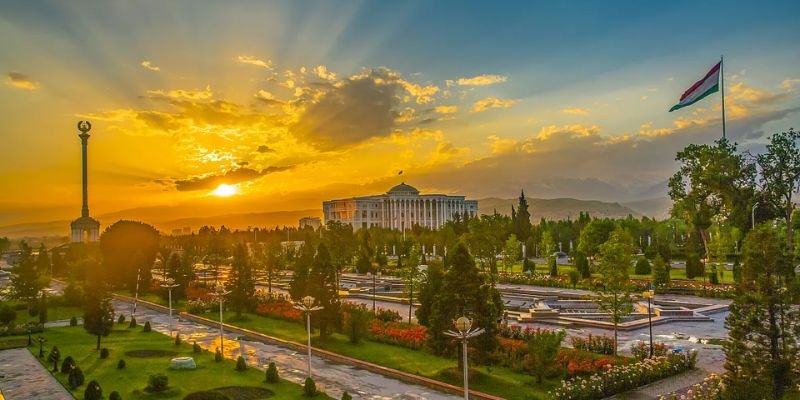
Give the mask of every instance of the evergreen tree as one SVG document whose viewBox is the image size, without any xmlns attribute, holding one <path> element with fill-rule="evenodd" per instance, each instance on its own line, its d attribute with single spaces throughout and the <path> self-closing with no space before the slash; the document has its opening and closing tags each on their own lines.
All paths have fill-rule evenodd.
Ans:
<svg viewBox="0 0 800 400">
<path fill-rule="evenodd" d="M 521 251 L 521 243 L 517 240 L 517 236 L 515 234 L 511 234 L 505 243 L 503 250 L 503 264 L 505 272 L 510 272 L 514 264 L 519 259 Z"/>
<path fill-rule="evenodd" d="M 248 309 L 251 305 L 255 296 L 255 280 L 253 274 L 252 266 L 249 260 L 247 248 L 240 242 L 234 250 L 233 261 L 230 273 L 228 279 L 228 289 L 231 292 L 228 297 L 228 302 L 233 310 L 236 312 L 237 316 L 241 316 L 242 312 Z"/>
<path fill-rule="evenodd" d="M 289 293 L 291 298 L 295 300 L 299 300 L 303 297 L 310 294 L 309 281 L 310 270 L 313 263 L 315 253 L 314 248 L 310 243 L 302 246 L 299 257 L 295 261 L 293 268 L 293 277 L 290 282 Z"/>
<path fill-rule="evenodd" d="M 610 313 L 614 328 L 614 355 L 617 354 L 618 325 L 624 316 L 630 313 L 633 309 L 630 297 L 630 290 L 628 280 L 629 276 L 628 271 L 632 261 L 633 246 L 630 236 L 624 228 L 618 227 L 611 234 L 608 241 L 599 246 L 599 255 L 600 259 L 598 270 L 602 276 L 600 280 L 603 286 L 598 293 L 599 310 Z"/>
<path fill-rule="evenodd" d="M 657 255 L 654 261 L 652 269 L 652 276 L 653 284 L 657 287 L 661 288 L 665 288 L 670 286 L 670 269 L 669 264 L 665 262 L 663 258 L 659 255 Z"/>
<path fill-rule="evenodd" d="M 50 275 L 52 266 L 48 252 L 46 248 L 42 242 L 39 249 L 38 254 L 36 261 L 36 265 L 37 273 L 41 276 Z"/>
<path fill-rule="evenodd" d="M 67 273 L 67 265 L 64 259 L 59 251 L 53 251 L 51 258 L 53 275 L 58 276 L 63 275 Z"/>
<path fill-rule="evenodd" d="M 651 274 L 651 266 L 649 262 L 646 257 L 640 257 L 637 261 L 635 265 L 635 269 L 634 271 L 636 275 L 647 275 Z"/>
<path fill-rule="evenodd" d="M 575 267 L 579 274 L 582 279 L 590 279 L 591 275 L 588 258 L 586 257 L 584 253 L 580 251 L 576 251 L 573 257 L 575 263 Z"/>
<path fill-rule="evenodd" d="M 777 231 L 764 224 L 747 234 L 742 251 L 744 259 L 739 294 L 730 306 L 730 312 L 725 324 L 730 338 L 723 346 L 726 356 L 725 368 L 727 372 L 725 379 L 732 399 L 781 399 L 788 388 L 800 381 L 797 371 L 797 361 L 800 356 L 800 311 L 792 304 L 793 296 L 797 296 L 792 267 L 785 252 L 785 243 Z"/>
<path fill-rule="evenodd" d="M 94 277 L 87 285 L 85 293 L 83 308 L 84 306 L 83 325 L 85 330 L 89 333 L 96 336 L 97 340 L 96 349 L 100 351 L 101 337 L 110 335 L 114 322 L 114 311 L 110 297 L 104 286 L 104 282 Z"/>
<path fill-rule="evenodd" d="M 497 345 L 496 332 L 498 319 L 503 315 L 503 304 L 499 293 L 493 285 L 485 282 L 484 276 L 480 274 L 471 255 L 464 244 L 458 243 L 452 251 L 451 266 L 443 276 L 441 289 L 433 296 L 427 323 L 429 336 L 427 345 L 437 354 L 451 354 L 454 348 L 449 339 L 443 332 L 452 328 L 452 321 L 463 315 L 471 316 L 473 320 L 473 326 L 483 328 L 487 331 L 473 340 L 476 358 L 484 361 Z"/>
<path fill-rule="evenodd" d="M 531 333 L 527 342 L 528 348 L 530 368 L 536 378 L 537 383 L 541 384 L 547 370 L 554 364 L 562 343 L 567 333 L 563 330 L 556 331 L 550 330 L 537 329 Z"/>
<path fill-rule="evenodd" d="M 516 212 L 512 219 L 514 232 L 518 240 L 525 242 L 530 235 L 532 227 L 530 220 L 531 216 L 528 207 L 529 209 L 528 203 L 523 190 L 520 195 Z M 512 206 L 512 212 L 514 211 Z"/>
<path fill-rule="evenodd" d="M 39 293 L 44 287 L 44 283 L 34 263 L 31 247 L 24 241 L 20 241 L 20 247 L 21 253 L 18 265 L 14 269 L 11 277 L 11 281 L 13 288 L 12 294 L 14 298 L 22 300 L 28 304 L 28 310 L 31 311 L 31 306 L 35 301 Z"/>
<path fill-rule="evenodd" d="M 437 262 L 433 262 L 429 264 L 427 269 L 422 277 L 419 290 L 418 299 L 420 306 L 416 309 L 415 314 L 420 325 L 429 326 L 432 307 L 435 297 L 441 292 L 444 276 L 444 269 L 441 263 Z"/>
<path fill-rule="evenodd" d="M 318 305 L 324 308 L 316 314 L 316 323 L 319 328 L 321 338 L 327 338 L 341 323 L 341 305 L 338 299 L 336 281 L 336 268 L 333 264 L 326 245 L 322 242 L 317 249 L 317 253 L 311 268 L 309 278 L 309 291 L 316 300 Z"/>
<path fill-rule="evenodd" d="M 557 258 L 555 257 L 550 257 L 549 260 L 549 275 L 554 278 L 558 276 L 558 269 Z"/>
</svg>

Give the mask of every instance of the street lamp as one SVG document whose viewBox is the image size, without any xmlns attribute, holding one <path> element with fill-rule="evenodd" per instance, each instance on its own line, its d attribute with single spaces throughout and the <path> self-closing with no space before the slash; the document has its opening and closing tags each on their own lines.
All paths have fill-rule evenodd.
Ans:
<svg viewBox="0 0 800 400">
<path fill-rule="evenodd" d="M 216 285 L 215 290 L 211 295 L 216 298 L 219 302 L 219 322 L 220 350 L 224 355 L 224 342 L 223 319 L 223 309 L 224 297 L 230 293 L 230 291 L 226 291 L 222 285 Z"/>
<path fill-rule="evenodd" d="M 462 343 L 463 359 L 464 399 L 469 400 L 468 377 L 467 348 L 468 340 L 485 332 L 484 328 L 472 328 L 472 320 L 463 316 L 455 320 L 454 324 L 456 331 L 449 330 L 444 332 L 445 335 L 460 339 Z"/>
<path fill-rule="evenodd" d="M 755 229 L 755 212 L 759 204 L 759 203 L 757 200 L 752 207 L 751 210 L 751 219 L 752 229 Z"/>
<path fill-rule="evenodd" d="M 42 337 L 38 337 L 36 340 L 38 341 L 40 345 L 39 358 L 44 358 L 43 345 L 48 340 Z"/>
<path fill-rule="evenodd" d="M 312 378 L 311 365 L 311 323 L 310 318 L 311 312 L 323 309 L 325 307 L 319 306 L 314 306 L 315 299 L 311 296 L 304 296 L 299 303 L 298 301 L 294 307 L 294 308 L 302 311 L 306 314 L 307 324 L 307 339 L 308 359 L 307 372 L 308 378 Z"/>
<path fill-rule="evenodd" d="M 647 298 L 648 304 L 648 315 L 649 329 L 650 349 L 649 353 L 651 358 L 653 357 L 654 353 L 653 340 L 652 321 L 651 304 L 651 300 L 655 294 L 654 290 L 650 289 L 643 292 L 643 297 Z"/>
<path fill-rule="evenodd" d="M 372 291 L 373 313 L 376 313 L 376 279 L 380 277 L 381 275 L 381 271 L 377 271 L 373 274 L 367 271 L 367 277 L 372 276 L 373 289 Z"/>
<path fill-rule="evenodd" d="M 173 328 L 172 299 L 172 289 L 181 285 L 175 283 L 174 279 L 169 278 L 164 280 L 160 287 L 168 289 L 169 295 L 169 336 L 172 337 Z"/>
<path fill-rule="evenodd" d="M 137 268 L 137 276 L 134 301 L 132 307 L 131 319 L 133 320 L 135 317 L 138 300 L 139 285 L 140 281 L 140 276 L 141 268 Z"/>
</svg>

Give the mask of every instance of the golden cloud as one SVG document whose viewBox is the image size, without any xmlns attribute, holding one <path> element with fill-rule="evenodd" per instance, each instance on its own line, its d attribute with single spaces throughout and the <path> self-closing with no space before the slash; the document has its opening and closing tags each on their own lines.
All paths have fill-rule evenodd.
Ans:
<svg viewBox="0 0 800 400">
<path fill-rule="evenodd" d="M 500 154 L 508 152 L 515 148 L 518 143 L 517 139 L 506 138 L 502 138 L 496 135 L 490 135 L 488 138 L 491 149 L 493 154 Z"/>
<path fill-rule="evenodd" d="M 640 126 L 639 135 L 647 137 L 655 137 L 667 135 L 671 134 L 675 131 L 673 129 L 665 128 L 659 128 L 653 129 L 652 127 L 653 123 L 652 121 L 644 124 Z"/>
<path fill-rule="evenodd" d="M 541 128 L 536 138 L 543 141 L 550 139 L 559 134 L 566 134 L 571 137 L 586 137 L 597 136 L 599 133 L 599 127 L 595 125 L 589 126 L 578 124 L 570 125 L 561 126 L 551 125 Z"/>
<path fill-rule="evenodd" d="M 40 87 L 40 83 L 37 81 L 35 81 L 25 74 L 17 72 L 9 72 L 7 76 L 8 76 L 6 83 L 11 86 L 22 89 L 34 91 Z"/>
<path fill-rule="evenodd" d="M 460 86 L 486 86 L 506 82 L 508 77 L 494 74 L 483 74 L 468 78 L 460 78 L 454 81 L 452 80 L 447 80 L 446 82 L 447 86 L 459 85 Z"/>
<path fill-rule="evenodd" d="M 452 106 L 438 106 L 434 107 L 433 111 L 440 114 L 450 114 L 455 113 L 459 110 L 457 106 L 450 105 Z"/>
<path fill-rule="evenodd" d="M 154 65 L 148 60 L 143 60 L 140 65 L 146 69 L 150 70 L 151 71 L 158 72 L 160 71 L 160 67 Z"/>
<path fill-rule="evenodd" d="M 145 92 L 152 97 L 161 98 L 180 99 L 201 100 L 210 99 L 214 96 L 209 84 L 204 90 L 198 89 L 184 90 L 180 89 L 164 91 L 165 90 L 149 90 Z"/>
<path fill-rule="evenodd" d="M 329 81 L 336 81 L 336 75 L 334 72 L 328 71 L 327 67 L 323 65 L 320 65 L 312 69 L 312 71 L 315 75 L 321 79 Z"/>
<path fill-rule="evenodd" d="M 252 65 L 260 67 L 267 69 L 272 69 L 273 65 L 271 60 L 265 61 L 252 56 L 243 55 L 239 55 L 236 60 L 236 61 L 240 63 Z"/>
<path fill-rule="evenodd" d="M 494 97 L 489 97 L 478 101 L 474 103 L 472 111 L 476 113 L 482 112 L 492 108 L 509 108 L 515 104 L 517 100 L 509 99 L 501 99 Z"/>
<path fill-rule="evenodd" d="M 586 109 L 578 107 L 574 107 L 570 108 L 565 108 L 561 110 L 562 113 L 570 115 L 583 116 L 589 115 L 589 111 Z"/>
<path fill-rule="evenodd" d="M 800 86 L 800 78 L 788 78 L 784 80 L 780 83 L 780 87 L 784 89 L 790 90 L 791 89 L 795 86 Z"/>
</svg>

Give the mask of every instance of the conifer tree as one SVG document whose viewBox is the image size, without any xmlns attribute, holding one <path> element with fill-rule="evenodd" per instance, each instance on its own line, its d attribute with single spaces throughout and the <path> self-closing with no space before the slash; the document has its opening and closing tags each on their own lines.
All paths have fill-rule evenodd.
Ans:
<svg viewBox="0 0 800 400">
<path fill-rule="evenodd" d="M 236 312 L 237 316 L 241 316 L 242 312 L 249 308 L 253 301 L 255 294 L 255 280 L 253 274 L 252 266 L 249 260 L 247 249 L 241 242 L 235 247 L 232 266 L 228 279 L 228 288 L 231 292 L 228 297 L 231 308 Z"/>
<path fill-rule="evenodd" d="M 309 293 L 315 298 L 318 305 L 324 308 L 316 314 L 316 323 L 319 328 L 321 338 L 327 338 L 341 323 L 341 305 L 338 299 L 336 281 L 337 271 L 332 261 L 326 245 L 322 242 L 317 249 L 317 253 L 312 264 L 309 276 Z"/>
<path fill-rule="evenodd" d="M 669 264 L 665 262 L 663 258 L 659 255 L 657 255 L 654 261 L 652 269 L 652 276 L 653 284 L 657 287 L 661 288 L 665 288 L 670 286 L 670 269 Z"/>
</svg>

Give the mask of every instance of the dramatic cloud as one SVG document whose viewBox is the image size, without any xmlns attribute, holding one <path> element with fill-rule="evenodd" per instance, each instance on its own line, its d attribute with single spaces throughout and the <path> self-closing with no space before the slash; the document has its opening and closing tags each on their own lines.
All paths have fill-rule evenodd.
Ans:
<svg viewBox="0 0 800 400">
<path fill-rule="evenodd" d="M 151 71 L 158 72 L 160 71 L 160 67 L 154 65 L 148 60 L 143 60 L 140 65 L 146 69 L 150 70 Z"/>
<path fill-rule="evenodd" d="M 574 107 L 570 108 L 565 108 L 561 110 L 561 112 L 568 115 L 585 116 L 589 115 L 589 111 L 586 109 L 577 107 Z"/>
<path fill-rule="evenodd" d="M 447 86 L 452 86 L 456 85 L 463 86 L 485 86 L 500 83 L 506 82 L 507 78 L 506 76 L 491 74 L 484 74 L 468 78 L 462 78 L 455 80 L 447 80 L 446 82 Z"/>
<path fill-rule="evenodd" d="M 245 167 L 230 170 L 225 173 L 204 175 L 183 180 L 176 180 L 173 182 L 177 191 L 186 191 L 207 190 L 215 188 L 222 184 L 234 184 L 254 180 L 262 176 L 269 174 L 288 170 L 293 168 L 293 166 L 271 166 L 259 171 L 251 168 Z"/>
<path fill-rule="evenodd" d="M 260 153 L 271 153 L 275 152 L 275 150 L 266 145 L 260 145 L 259 147 L 258 145 L 257 151 Z"/>
<path fill-rule="evenodd" d="M 240 63 L 252 65 L 260 67 L 267 69 L 272 69 L 273 64 L 271 60 L 265 61 L 252 56 L 243 55 L 239 55 L 236 60 L 236 61 Z"/>
<path fill-rule="evenodd" d="M 517 101 L 510 99 L 499 99 L 495 97 L 489 97 L 478 101 L 474 103 L 472 111 L 476 113 L 482 112 L 492 108 L 510 108 Z"/>
<path fill-rule="evenodd" d="M 11 86 L 22 89 L 29 90 L 36 90 L 40 87 L 40 83 L 37 81 L 35 81 L 25 74 L 17 72 L 9 72 L 7 76 L 8 76 L 6 83 Z"/>
<path fill-rule="evenodd" d="M 455 113 L 459 110 L 457 106 L 436 106 L 438 107 L 434 107 L 433 111 L 440 114 L 450 114 Z"/>
<path fill-rule="evenodd" d="M 291 128 L 291 132 L 297 137 L 313 142 L 319 149 L 328 150 L 344 148 L 376 136 L 386 136 L 391 133 L 399 113 L 396 109 L 399 104 L 398 93 L 402 85 L 384 70 L 375 70 L 368 73 L 356 76 L 340 82 L 335 88 L 323 94 L 317 102 L 308 106 L 298 120 Z"/>
<path fill-rule="evenodd" d="M 321 79 L 328 81 L 336 81 L 336 75 L 334 72 L 328 71 L 326 66 L 320 65 L 312 69 L 312 73 Z"/>
<path fill-rule="evenodd" d="M 149 90 L 145 92 L 152 97 L 157 98 L 183 99 L 196 100 L 202 100 L 211 99 L 213 96 L 213 92 L 209 85 L 204 89 L 199 89 L 183 90 L 179 89 L 173 90 Z"/>
</svg>

